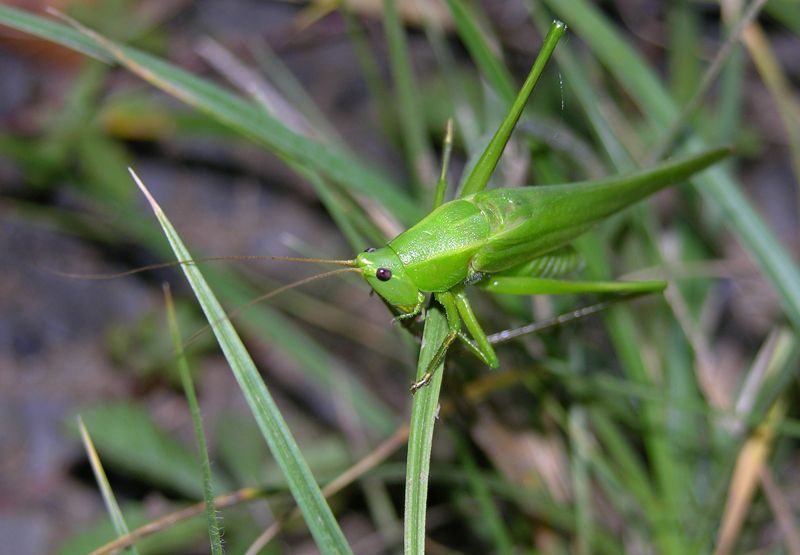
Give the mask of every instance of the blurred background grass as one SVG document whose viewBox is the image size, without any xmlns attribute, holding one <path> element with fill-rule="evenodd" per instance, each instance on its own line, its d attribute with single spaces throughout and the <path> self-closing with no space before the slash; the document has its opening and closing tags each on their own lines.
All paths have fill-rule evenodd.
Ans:
<svg viewBox="0 0 800 555">
<path fill-rule="evenodd" d="M 344 258 L 397 232 L 429 207 L 446 119 L 454 116 L 457 136 L 450 182 L 455 182 L 504 112 L 541 43 L 537 25 L 561 16 L 571 29 L 543 78 L 494 183 L 503 186 L 559 182 L 612 173 L 647 163 L 682 106 L 688 103 L 744 7 L 740 2 L 435 2 L 423 18 L 410 2 L 351 1 L 343 12 L 307 2 L 61 1 L 57 6 L 91 27 L 268 105 L 280 127 L 327 145 L 325 152 L 271 153 L 117 68 L 5 28 L 0 36 L 0 184 L 0 351 L 2 467 L 0 533 L 12 553 L 84 553 L 114 537 L 73 422 L 81 413 L 131 529 L 203 496 L 193 430 L 168 336 L 161 282 L 170 282 L 185 337 L 205 324 L 178 270 L 160 270 L 108 281 L 66 279 L 47 270 L 106 274 L 170 259 L 167 246 L 125 168 L 135 166 L 195 255 L 296 254 Z M 800 286 L 795 280 L 798 233 L 800 5 L 794 0 L 771 0 L 724 65 L 721 76 L 675 141 L 678 150 L 695 142 L 734 144 L 738 157 L 696 189 L 678 187 L 604 226 L 581 242 L 589 275 L 662 277 L 671 280 L 667 295 L 500 347 L 501 369 L 494 374 L 460 353 L 449 358 L 431 468 L 428 522 L 429 552 L 580 553 L 800 552 L 798 531 L 796 372 Z M 419 347 L 359 280 L 335 279 L 310 285 L 243 312 L 236 322 L 317 478 L 324 484 L 364 457 L 408 420 L 410 383 Z M 223 509 L 226 548 L 241 553 L 287 504 L 285 485 L 214 342 L 207 332 L 186 348 L 208 436 L 215 494 L 255 485 L 268 499 Z M 357 553 L 396 552 L 401 544 L 404 456 L 401 448 L 329 501 Z M 287 263 L 213 264 L 202 269 L 228 308 L 316 270 Z M 478 315 L 490 333 L 591 303 L 591 297 L 529 300 L 476 296 Z M 141 552 L 206 552 L 202 516 L 149 538 Z M 314 547 L 302 525 L 291 521 L 263 553 L 302 552 Z M 337 167 L 318 165 L 328 152 L 353 164 Z M 28 11 L 42 8 L 32 1 L 15 3 Z"/>
</svg>

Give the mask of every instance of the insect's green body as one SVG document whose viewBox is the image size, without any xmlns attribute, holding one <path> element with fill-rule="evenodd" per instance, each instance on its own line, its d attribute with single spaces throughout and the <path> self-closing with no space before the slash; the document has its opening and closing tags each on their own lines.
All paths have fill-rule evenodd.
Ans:
<svg viewBox="0 0 800 555">
<path fill-rule="evenodd" d="M 571 241 L 601 220 L 671 184 L 682 180 L 726 156 L 728 149 L 719 149 L 664 164 L 652 169 L 598 181 L 483 191 L 444 204 L 380 249 L 370 249 L 357 257 L 355 263 L 375 291 L 406 315 L 416 315 L 421 311 L 426 293 L 433 293 L 448 311 L 449 319 L 460 328 L 459 317 L 463 319 L 478 345 L 471 345 L 474 352 L 493 367 L 497 360 L 482 331 L 474 319 L 463 291 L 465 285 L 474 283 L 497 292 L 528 294 L 579 291 L 629 291 L 638 288 L 653 290 L 664 288 L 661 282 L 626 283 L 622 282 L 598 282 L 582 284 L 582 288 L 558 286 L 543 278 L 557 266 L 564 270 L 575 268 L 573 252 L 562 250 Z"/>
<path fill-rule="evenodd" d="M 492 368 L 499 364 L 493 348 L 473 313 L 465 292 L 466 285 L 476 285 L 491 292 L 520 295 L 592 292 L 640 293 L 662 291 L 666 285 L 663 281 L 624 282 L 568 281 L 554 279 L 578 268 L 580 259 L 568 243 L 600 221 L 667 186 L 682 181 L 728 155 L 729 149 L 718 149 L 668 162 L 641 172 L 594 181 L 521 188 L 484 190 L 508 141 L 547 58 L 566 29 L 562 22 L 554 22 L 544 42 L 545 46 L 502 123 L 464 183 L 461 198 L 443 204 L 446 163 L 439 182 L 434 210 L 419 222 L 378 249 L 369 249 L 348 263 L 357 267 L 374 291 L 406 318 L 421 314 L 427 294 L 432 294 L 446 311 L 449 333 L 434 355 L 423 378 L 412 386 L 412 392 L 427 383 L 452 342 L 458 337 L 477 356 Z M 462 322 L 470 333 L 471 339 L 461 331 Z"/>
</svg>

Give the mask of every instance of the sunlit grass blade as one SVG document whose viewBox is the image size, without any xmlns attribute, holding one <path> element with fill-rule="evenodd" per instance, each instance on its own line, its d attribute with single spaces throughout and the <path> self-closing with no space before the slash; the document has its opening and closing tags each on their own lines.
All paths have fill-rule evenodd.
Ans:
<svg viewBox="0 0 800 555">
<path fill-rule="evenodd" d="M 90 435 L 81 417 L 79 415 L 78 422 L 80 434 L 99 488 L 100 488 L 103 499 L 115 530 L 118 536 L 124 536 L 128 534 L 129 530 L 124 517 L 109 483 L 97 451 L 96 451 Z M 138 551 L 135 546 L 131 546 L 125 551 L 132 554 L 138 555 Z"/>
<path fill-rule="evenodd" d="M 289 488 L 302 512 L 308 527 L 321 553 L 351 553 L 350 549 L 338 525 L 276 404 L 270 394 L 255 365 L 222 308 L 197 267 L 183 264 L 182 268 L 208 320 L 257 422 L 259 427 L 287 481 Z M 186 260 L 192 258 L 164 213 L 137 176 L 131 172 L 135 180 L 150 204 L 178 260 Z"/>
<path fill-rule="evenodd" d="M 774 423 L 782 419 L 787 409 L 787 402 L 785 398 L 781 398 L 773 406 L 767 415 L 765 422 L 755 430 L 751 437 L 744 443 L 738 456 L 730 485 L 727 501 L 720 526 L 714 554 L 721 555 L 726 555 L 731 552 L 739 537 L 744 520 L 750 511 L 754 493 L 759 481 L 759 477 L 767 462 L 767 457 L 772 447 L 774 438 Z"/>
<path fill-rule="evenodd" d="M 206 507 L 206 516 L 212 555 L 221 555 L 223 551 L 221 541 L 221 528 L 215 505 L 210 463 L 200 410 L 190 369 L 183 350 L 179 328 L 171 293 L 169 287 L 165 285 L 164 292 L 170 333 L 177 353 L 177 364 L 194 426 L 198 452 L 201 464 L 203 485 L 203 495 Z"/>
<path fill-rule="evenodd" d="M 378 171 L 366 165 L 357 158 L 328 145 L 305 138 L 290 130 L 254 104 L 186 71 L 137 49 L 116 43 L 88 29 L 80 27 L 81 34 L 91 44 L 143 79 L 235 130 L 242 135 L 268 148 L 280 156 L 315 170 L 346 187 L 375 199 L 405 223 L 414 222 L 419 215 L 416 207 L 394 182 Z M 74 46 L 53 30 L 71 30 L 67 26 L 55 24 L 46 19 L 30 15 L 25 18 L 26 25 L 22 28 L 19 19 L 24 12 L 6 7 L 0 9 L 0 23 L 27 31 L 40 37 L 72 47 Z"/>
<path fill-rule="evenodd" d="M 800 102 L 769 43 L 766 35 L 760 26 L 752 23 L 743 33 L 743 40 L 754 63 L 775 102 L 785 130 L 789 145 L 796 184 L 800 187 Z"/>
<path fill-rule="evenodd" d="M 434 427 L 437 416 L 439 394 L 444 373 L 443 364 L 434 370 L 433 378 L 427 386 L 421 388 L 413 397 L 406 472 L 404 531 L 404 550 L 406 554 L 425 554 L 426 517 L 427 500 L 430 472 L 430 458 Z M 448 333 L 448 325 L 442 309 L 436 305 L 427 310 L 416 378 L 418 380 L 424 376 L 432 359 Z"/>
</svg>

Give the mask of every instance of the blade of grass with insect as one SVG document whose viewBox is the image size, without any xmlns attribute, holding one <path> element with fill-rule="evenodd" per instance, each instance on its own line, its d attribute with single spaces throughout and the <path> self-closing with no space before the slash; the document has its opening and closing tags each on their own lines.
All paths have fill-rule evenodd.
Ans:
<svg viewBox="0 0 800 555">
<path fill-rule="evenodd" d="M 724 168 L 717 167 L 692 179 L 701 195 L 725 212 L 725 222 L 759 265 L 782 299 L 782 306 L 795 327 L 800 328 L 800 272 L 789 254 L 741 192 L 739 184 Z M 651 69 L 596 8 L 584 0 L 569 2 L 557 2 L 546 0 L 546 5 L 575 28 L 597 56 L 638 104 L 654 129 L 665 129 L 678 115 L 678 109 Z M 690 138 L 687 146 L 691 151 L 703 148 L 703 139 L 695 135 Z"/>
<path fill-rule="evenodd" d="M 206 518 L 212 555 L 221 555 L 223 551 L 221 543 L 222 530 L 215 505 L 210 463 L 201 414 L 190 369 L 182 348 L 180 332 L 171 293 L 169 287 L 164 285 L 164 294 L 170 332 L 177 354 L 177 363 L 182 383 L 189 407 L 195 431 L 198 452 L 201 464 L 203 485 L 203 495 L 206 507 Z"/>
<path fill-rule="evenodd" d="M 99 49 L 132 72 L 161 89 L 237 131 L 242 135 L 268 148 L 277 154 L 319 172 L 347 188 L 375 199 L 407 225 L 420 218 L 417 208 L 398 186 L 381 173 L 352 156 L 331 147 L 298 135 L 251 103 L 209 82 L 137 49 L 116 43 L 82 26 L 79 30 L 95 49 Z M 40 37 L 73 47 L 73 43 L 62 40 L 62 35 L 52 33 L 53 28 L 66 31 L 70 28 L 9 7 L 0 7 L 0 23 L 29 32 Z"/>
<path fill-rule="evenodd" d="M 561 532 L 569 534 L 574 533 L 575 520 L 573 512 L 541 491 L 510 482 L 486 471 L 482 471 L 479 476 L 495 497 L 508 501 L 518 506 L 530 518 Z M 469 478 L 462 468 L 455 468 L 451 465 L 432 465 L 430 468 L 432 481 L 440 485 L 450 485 L 460 488 L 468 487 Z M 592 553 L 611 555 L 624 553 L 621 543 L 614 535 L 605 531 L 598 530 L 592 539 Z M 384 464 L 372 473 L 388 481 L 401 482 L 405 477 L 405 468 L 399 465 Z"/>
<path fill-rule="evenodd" d="M 433 381 L 416 393 L 413 400 L 407 463 L 404 528 L 404 548 L 406 553 L 421 554 L 425 552 L 425 518 L 430 469 L 430 458 L 433 432 L 444 363 L 443 359 L 438 368 L 434 369 Z M 510 107 L 508 114 L 470 176 L 465 183 L 461 196 L 478 192 L 484 189 L 503 151 L 503 147 L 520 116 L 525 104 L 543 68 L 566 29 L 562 22 L 555 21 L 551 26 L 528 76 L 517 98 Z M 433 306 L 427 311 L 416 377 L 418 381 L 426 374 L 437 349 L 449 332 L 447 320 L 438 306 Z"/>
<path fill-rule="evenodd" d="M 302 512 L 307 525 L 321 553 L 351 553 L 350 548 L 304 459 L 289 429 L 252 360 L 213 293 L 208 287 L 201 273 L 195 266 L 183 264 L 182 268 L 200 303 L 245 397 L 266 441 L 286 479 L 290 489 Z M 178 260 L 191 259 L 190 255 L 164 213 L 138 178 L 132 173 L 136 182 L 151 205 Z"/>
<path fill-rule="evenodd" d="M 102 494 L 103 499 L 117 535 L 122 536 L 127 535 L 129 531 L 127 524 L 103 468 L 102 463 L 92 441 L 91 437 L 80 415 L 78 418 L 78 426 L 84 446 L 90 461 L 95 478 Z M 130 546 L 125 552 L 135 555 L 139 553 L 135 546 Z"/>
<path fill-rule="evenodd" d="M 422 389 L 415 395 L 412 403 L 406 472 L 404 530 L 404 553 L 409 554 L 424 554 L 425 549 L 427 497 L 430 477 L 430 459 L 434 427 L 437 416 L 439 394 L 444 373 L 442 363 L 437 369 L 430 384 Z M 448 329 L 447 322 L 443 312 L 438 306 L 431 306 L 427 311 L 416 377 L 419 381 L 423 377 L 438 347 L 447 335 Z"/>
</svg>

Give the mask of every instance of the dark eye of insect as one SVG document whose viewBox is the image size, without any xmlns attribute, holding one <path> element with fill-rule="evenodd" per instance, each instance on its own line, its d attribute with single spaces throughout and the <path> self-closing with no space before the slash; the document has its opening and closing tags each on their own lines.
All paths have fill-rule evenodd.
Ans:
<svg viewBox="0 0 800 555">
<path fill-rule="evenodd" d="M 387 268 L 378 268 L 376 272 L 376 278 L 381 281 L 387 281 L 391 279 L 392 275 L 391 270 Z"/>
<path fill-rule="evenodd" d="M 369 247 L 365 249 L 364 252 L 369 253 L 373 252 L 377 249 L 373 247 Z"/>
</svg>

